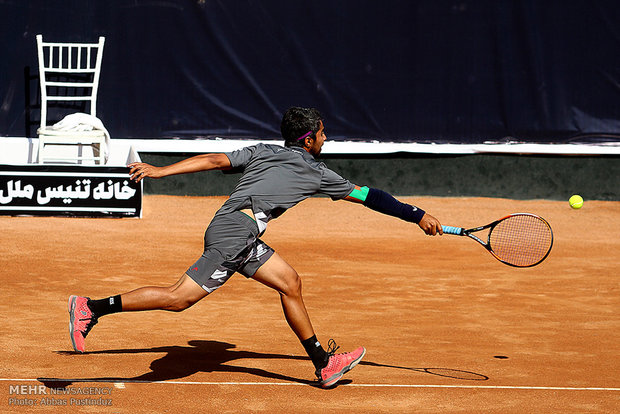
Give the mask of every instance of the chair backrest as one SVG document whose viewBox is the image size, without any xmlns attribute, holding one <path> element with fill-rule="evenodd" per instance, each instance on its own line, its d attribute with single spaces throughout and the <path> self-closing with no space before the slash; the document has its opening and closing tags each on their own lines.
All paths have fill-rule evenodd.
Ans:
<svg viewBox="0 0 620 414">
<path fill-rule="evenodd" d="M 100 36 L 97 43 L 70 43 L 44 42 L 41 34 L 36 36 L 38 53 L 40 85 L 41 89 L 41 128 L 46 128 L 48 115 L 49 102 L 88 102 L 90 107 L 89 113 L 96 117 L 96 102 L 105 38 Z"/>
</svg>

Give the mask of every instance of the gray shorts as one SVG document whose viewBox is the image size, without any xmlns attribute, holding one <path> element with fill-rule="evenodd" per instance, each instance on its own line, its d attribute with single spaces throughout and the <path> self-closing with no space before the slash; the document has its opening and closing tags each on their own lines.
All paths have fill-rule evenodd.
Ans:
<svg viewBox="0 0 620 414">
<path fill-rule="evenodd" d="M 210 293 L 222 286 L 234 273 L 238 272 L 247 277 L 252 277 L 256 272 L 273 254 L 274 250 L 258 238 L 260 235 L 256 222 L 244 213 L 237 211 L 229 214 L 216 215 L 205 232 L 204 241 L 204 254 L 185 272 L 205 290 Z"/>
</svg>

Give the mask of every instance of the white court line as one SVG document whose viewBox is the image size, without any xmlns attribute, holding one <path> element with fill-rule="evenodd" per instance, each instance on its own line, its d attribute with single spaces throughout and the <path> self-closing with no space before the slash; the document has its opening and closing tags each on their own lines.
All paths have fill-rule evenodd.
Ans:
<svg viewBox="0 0 620 414">
<path fill-rule="evenodd" d="M 347 383 L 339 386 L 354 387 L 414 388 L 481 389 L 525 390 L 534 390 L 597 391 L 620 391 L 620 388 L 610 387 L 572 387 L 550 386 L 515 386 L 455 385 L 436 385 L 414 384 L 365 384 Z M 187 385 L 210 385 L 255 386 L 309 386 L 305 383 L 287 382 L 211 382 L 189 381 L 152 381 L 130 380 L 121 381 L 115 380 L 105 381 L 74 379 L 49 378 L 50 382 L 55 379 L 59 382 L 71 382 L 75 385 L 81 383 L 97 383 L 106 382 L 115 383 L 162 384 Z M 15 379 L 0 378 L 0 381 L 15 382 L 42 382 L 38 379 Z"/>
</svg>

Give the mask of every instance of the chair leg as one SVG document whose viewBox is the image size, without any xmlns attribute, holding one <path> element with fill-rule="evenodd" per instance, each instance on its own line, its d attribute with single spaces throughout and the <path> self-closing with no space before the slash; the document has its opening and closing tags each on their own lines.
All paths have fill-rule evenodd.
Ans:
<svg viewBox="0 0 620 414">
<path fill-rule="evenodd" d="M 104 165 L 105 161 L 104 156 L 105 158 L 105 151 L 102 150 L 102 144 L 100 143 L 98 144 L 99 156 L 99 165 Z"/>
<path fill-rule="evenodd" d="M 94 143 L 91 145 L 94 157 L 95 157 L 98 159 L 94 161 L 97 162 L 98 160 L 99 165 L 103 165 L 103 160 L 101 148 L 101 144 L 99 143 Z"/>
<path fill-rule="evenodd" d="M 38 158 L 38 162 L 39 164 L 43 164 L 43 151 L 44 145 L 41 138 L 39 136 L 38 151 L 38 155 L 37 153 Z"/>
</svg>

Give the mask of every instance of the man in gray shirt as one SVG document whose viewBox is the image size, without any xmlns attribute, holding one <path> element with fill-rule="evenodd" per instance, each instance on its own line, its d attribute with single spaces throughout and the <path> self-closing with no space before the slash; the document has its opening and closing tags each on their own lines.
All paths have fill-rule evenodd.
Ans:
<svg viewBox="0 0 620 414">
<path fill-rule="evenodd" d="M 438 220 L 417 207 L 400 202 L 390 195 L 378 189 L 355 186 L 314 158 L 320 154 L 325 138 L 323 121 L 319 112 L 312 108 L 292 107 L 284 114 L 281 127 L 285 145 L 259 144 L 228 153 L 202 154 L 162 168 L 143 163 L 129 164 L 131 178 L 138 181 L 147 177 L 152 178 L 217 169 L 243 172 L 240 180 L 228 199 L 218 211 L 206 230 L 203 254 L 174 285 L 167 287 L 143 287 L 130 292 L 98 300 L 73 295 L 69 299 L 71 338 L 74 349 L 83 353 L 85 337 L 101 316 L 122 311 L 166 310 L 180 311 L 188 308 L 221 286 L 236 272 L 240 273 L 278 291 L 287 322 L 299 339 L 314 364 L 319 384 L 323 387 L 331 387 L 363 358 L 365 350 L 362 346 L 351 352 L 336 354 L 337 345 L 330 339 L 326 352 L 317 339 L 302 298 L 300 277 L 291 266 L 259 237 L 266 231 L 267 223 L 298 203 L 315 194 L 325 194 L 336 200 L 345 200 L 362 203 L 368 208 L 415 223 L 428 235 L 443 234 Z"/>
</svg>

